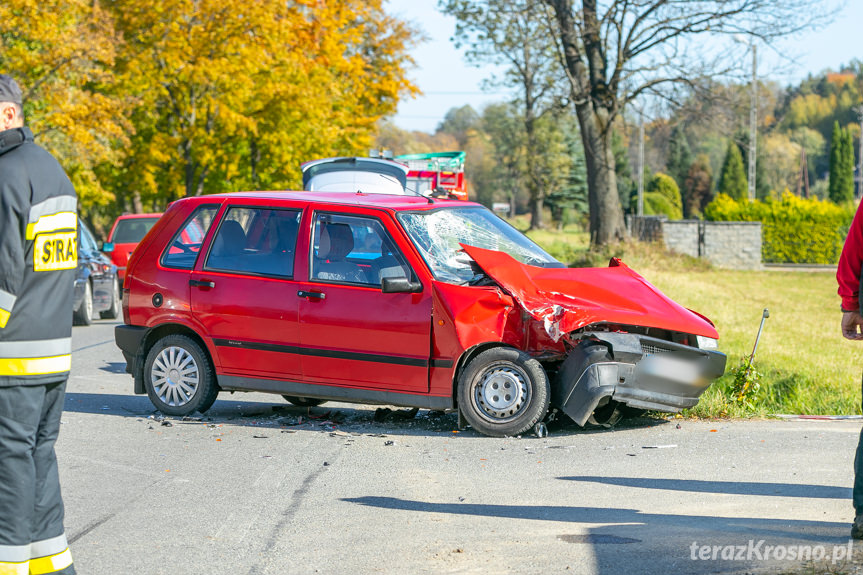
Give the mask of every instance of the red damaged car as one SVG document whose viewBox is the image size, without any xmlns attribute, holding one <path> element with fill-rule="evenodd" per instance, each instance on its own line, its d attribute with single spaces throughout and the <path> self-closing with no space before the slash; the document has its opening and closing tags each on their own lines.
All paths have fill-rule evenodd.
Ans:
<svg viewBox="0 0 863 575">
<path fill-rule="evenodd" d="M 130 258 L 123 291 L 124 324 L 116 327 L 115 338 L 124 355 L 137 393 L 146 393 L 161 412 L 176 416 L 209 409 L 220 391 L 274 392 L 301 406 L 333 400 L 459 411 L 464 420 L 481 433 L 494 436 L 515 435 L 529 430 L 556 408 L 582 426 L 590 420 L 609 421 L 625 408 L 674 412 L 694 405 L 711 381 L 723 373 L 727 358 L 717 350 L 718 335 L 710 320 L 675 303 L 616 258 L 607 268 L 568 269 L 515 229 L 478 204 L 420 197 L 336 193 L 256 192 L 186 198 L 173 203 Z"/>
</svg>

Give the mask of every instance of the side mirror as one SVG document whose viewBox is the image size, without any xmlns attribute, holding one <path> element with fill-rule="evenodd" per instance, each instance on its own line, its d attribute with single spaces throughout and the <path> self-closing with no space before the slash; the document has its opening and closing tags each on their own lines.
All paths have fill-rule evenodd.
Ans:
<svg viewBox="0 0 863 575">
<path fill-rule="evenodd" d="M 381 280 L 382 293 L 418 293 L 422 291 L 422 284 L 419 282 L 412 282 L 404 277 L 386 277 Z"/>
<path fill-rule="evenodd" d="M 113 243 L 109 242 L 103 242 L 101 249 L 102 252 L 107 253 L 111 253 L 113 252 L 115 247 Z"/>
</svg>

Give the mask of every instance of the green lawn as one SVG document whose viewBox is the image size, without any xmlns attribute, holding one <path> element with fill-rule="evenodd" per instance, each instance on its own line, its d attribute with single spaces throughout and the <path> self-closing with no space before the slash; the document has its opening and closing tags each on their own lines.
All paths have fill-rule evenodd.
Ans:
<svg viewBox="0 0 863 575">
<path fill-rule="evenodd" d="M 610 255 L 616 255 L 674 300 L 711 318 L 720 334 L 720 348 L 729 358 L 726 374 L 712 386 L 690 413 L 697 416 L 735 416 L 780 414 L 860 414 L 861 373 L 863 369 L 863 342 L 848 341 L 841 337 L 839 304 L 834 273 L 829 272 L 721 271 L 691 258 L 666 254 L 659 245 L 629 244 L 606 250 L 600 255 L 586 255 L 587 236 L 583 233 L 539 231 L 527 234 L 565 263 L 604 265 Z M 763 375 L 755 413 L 728 404 L 725 393 L 732 380 L 730 370 L 751 353 L 764 307 L 771 310 L 759 346 L 755 366 Z"/>
</svg>

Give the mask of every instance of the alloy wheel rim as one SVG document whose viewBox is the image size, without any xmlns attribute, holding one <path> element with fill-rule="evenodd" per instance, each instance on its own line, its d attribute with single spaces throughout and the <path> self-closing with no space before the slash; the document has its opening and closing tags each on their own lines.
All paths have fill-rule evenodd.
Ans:
<svg viewBox="0 0 863 575">
<path fill-rule="evenodd" d="M 199 385 L 200 375 L 197 363 L 194 358 L 186 349 L 176 346 L 171 346 L 161 350 L 154 360 L 151 370 L 151 382 L 156 395 L 164 403 L 169 406 L 176 407 L 182 406 L 190 402 L 195 395 Z"/>
</svg>

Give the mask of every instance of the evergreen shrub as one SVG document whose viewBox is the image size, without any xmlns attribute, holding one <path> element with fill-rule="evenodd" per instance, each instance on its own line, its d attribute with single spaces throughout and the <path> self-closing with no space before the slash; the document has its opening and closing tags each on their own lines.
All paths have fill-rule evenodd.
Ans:
<svg viewBox="0 0 863 575">
<path fill-rule="evenodd" d="M 704 218 L 711 221 L 762 221 L 762 260 L 766 263 L 793 263 L 834 264 L 838 262 L 842 247 L 855 211 L 855 206 L 850 203 L 839 205 L 815 198 L 809 199 L 799 198 L 786 190 L 780 198 L 752 201 L 736 201 L 726 194 L 719 194 L 704 210 Z"/>
</svg>

